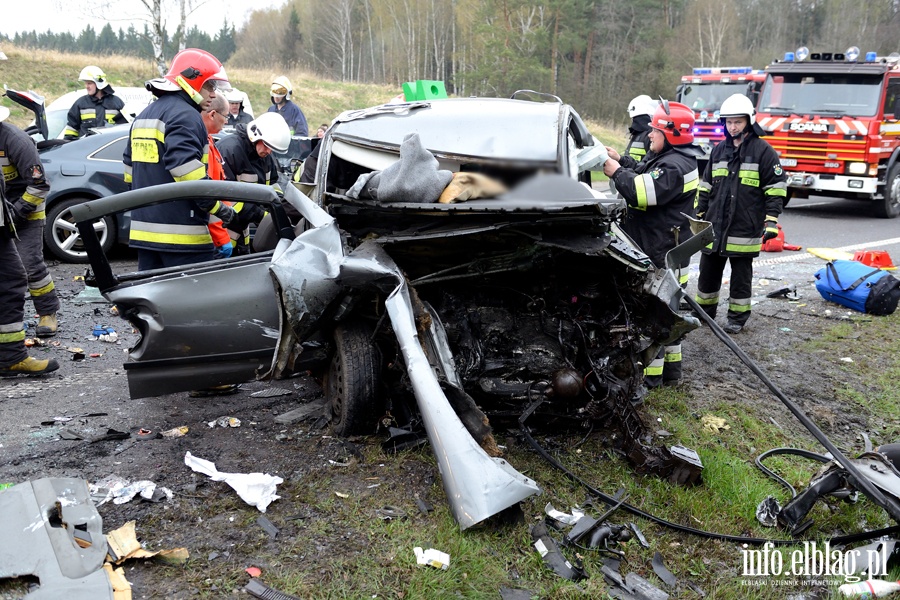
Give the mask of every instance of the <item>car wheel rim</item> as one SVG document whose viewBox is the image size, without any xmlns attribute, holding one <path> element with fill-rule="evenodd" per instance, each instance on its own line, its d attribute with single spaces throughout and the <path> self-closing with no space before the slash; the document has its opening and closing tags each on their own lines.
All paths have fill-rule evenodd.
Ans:
<svg viewBox="0 0 900 600">
<path fill-rule="evenodd" d="M 58 215 L 53 224 L 53 230 L 52 232 L 54 243 L 66 254 L 78 257 L 83 257 L 87 254 L 85 250 L 83 241 L 70 210 L 65 210 Z M 102 219 L 94 224 L 94 229 L 97 233 L 101 246 L 105 244 L 109 233 L 106 221 Z"/>
<path fill-rule="evenodd" d="M 890 191 L 890 204 L 892 208 L 897 209 L 900 205 L 900 172 L 891 180 Z"/>
</svg>

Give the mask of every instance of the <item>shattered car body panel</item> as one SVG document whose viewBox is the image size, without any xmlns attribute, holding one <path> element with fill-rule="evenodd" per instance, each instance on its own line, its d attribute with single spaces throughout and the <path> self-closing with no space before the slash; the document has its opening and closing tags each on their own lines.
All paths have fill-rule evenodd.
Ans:
<svg viewBox="0 0 900 600">
<path fill-rule="evenodd" d="M 261 253 L 173 268 L 114 275 L 100 245 L 92 224 L 108 214 L 144 205 L 186 198 L 222 198 L 264 205 L 291 238 L 293 234 L 276 193 L 269 187 L 245 183 L 214 181 L 198 181 L 167 184 L 124 193 L 79 205 L 72 208 L 91 260 L 95 283 L 102 293 L 142 335 L 125 364 L 131 396 L 139 398 L 253 380 L 259 367 L 266 368 L 271 362 L 278 338 L 279 313 L 269 268 L 272 253 Z"/>
</svg>

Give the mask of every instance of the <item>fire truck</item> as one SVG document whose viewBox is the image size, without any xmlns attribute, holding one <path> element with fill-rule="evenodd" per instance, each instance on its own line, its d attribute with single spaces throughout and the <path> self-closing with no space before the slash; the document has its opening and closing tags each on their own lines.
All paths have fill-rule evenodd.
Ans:
<svg viewBox="0 0 900 600">
<path fill-rule="evenodd" d="M 875 217 L 895 218 L 900 212 L 900 54 L 895 53 L 883 58 L 870 51 L 861 57 L 858 48 L 853 47 L 842 53 L 811 53 L 803 47 L 766 67 L 767 76 L 757 107 L 757 122 L 768 134 L 767 140 L 779 154 L 782 166 L 788 174 L 789 197 L 807 197 L 811 194 L 840 198 L 870 199 Z"/>
<path fill-rule="evenodd" d="M 705 155 L 700 159 L 704 166 L 712 147 L 724 138 L 724 128 L 719 119 L 719 110 L 723 101 L 735 93 L 745 93 L 755 105 L 761 86 L 767 75 L 761 70 L 755 70 L 751 67 L 718 67 L 716 68 L 694 68 L 691 75 L 682 76 L 681 82 L 676 91 L 676 100 L 692 108 L 695 114 L 695 122 L 694 133 L 695 143 L 703 149 Z"/>
</svg>

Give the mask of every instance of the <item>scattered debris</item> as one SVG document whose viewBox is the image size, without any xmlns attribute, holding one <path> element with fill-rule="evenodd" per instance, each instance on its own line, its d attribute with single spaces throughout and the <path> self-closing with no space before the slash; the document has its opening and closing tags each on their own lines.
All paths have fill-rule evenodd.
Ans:
<svg viewBox="0 0 900 600">
<path fill-rule="evenodd" d="M 266 517 L 261 515 L 256 520 L 257 524 L 273 539 L 277 538 L 279 533 L 279 529 Z"/>
<path fill-rule="evenodd" d="M 103 416 L 108 416 L 108 413 L 103 412 L 101 413 L 90 413 L 68 416 L 56 416 L 52 417 L 52 420 L 42 421 L 40 425 L 48 426 L 71 421 L 75 419 L 79 419 Z"/>
<path fill-rule="evenodd" d="M 207 423 L 210 428 L 215 428 L 216 426 L 223 427 L 229 427 L 236 428 L 241 426 L 241 421 L 237 418 L 229 416 L 222 416 Z"/>
<path fill-rule="evenodd" d="M 557 544 L 550 535 L 544 522 L 539 522 L 532 528 L 531 535 L 534 542 L 534 546 L 541 556 L 544 562 L 559 576 L 572 581 L 579 581 L 587 576 L 579 560 L 574 565 L 565 558 L 560 551 Z"/>
<path fill-rule="evenodd" d="M 530 590 L 511 588 L 504 586 L 500 586 L 500 592 L 501 600 L 529 600 L 540 595 L 535 592 Z"/>
<path fill-rule="evenodd" d="M 700 418 L 703 428 L 715 433 L 717 433 L 722 430 L 727 430 L 731 428 L 726 423 L 725 419 L 709 414 L 707 414 Z"/>
<path fill-rule="evenodd" d="M 643 548 L 650 548 L 650 545 L 641 531 L 636 524 L 632 522 L 628 524 Z"/>
<path fill-rule="evenodd" d="M 322 415 L 325 409 L 325 401 L 322 399 L 305 404 L 298 408 L 274 417 L 276 423 L 287 425 L 302 421 L 312 417 L 318 417 Z"/>
<path fill-rule="evenodd" d="M 764 527 L 775 527 L 777 524 L 777 517 L 781 510 L 781 506 L 774 496 L 768 496 L 759 504 L 756 510 L 756 518 Z"/>
<path fill-rule="evenodd" d="M 417 496 L 415 499 L 416 504 L 419 510 L 423 515 L 427 516 L 429 512 L 433 510 L 432 506 Z"/>
<path fill-rule="evenodd" d="M 85 358 L 85 354 L 83 349 L 78 347 L 68 347 L 67 349 L 72 355 L 72 360 L 75 361 L 83 360 Z"/>
<path fill-rule="evenodd" d="M 583 510 L 575 509 L 574 508 L 571 514 L 561 512 L 557 510 L 548 502 L 544 509 L 547 516 L 556 521 L 565 525 L 573 525 L 586 515 Z"/>
<path fill-rule="evenodd" d="M 667 585 L 671 587 L 676 587 L 677 583 L 677 579 L 664 565 L 662 556 L 657 550 L 652 559 L 652 567 L 655 574 Z"/>
<path fill-rule="evenodd" d="M 189 430 L 188 426 L 181 426 L 160 432 L 160 435 L 164 438 L 175 438 L 182 437 L 187 434 Z"/>
<path fill-rule="evenodd" d="M 839 360 L 842 362 L 848 363 L 852 363 L 854 362 L 853 358 L 849 357 L 841 357 Z"/>
<path fill-rule="evenodd" d="M 335 491 L 335 495 L 340 498 L 345 499 L 350 497 L 350 495 L 345 493 Z"/>
<path fill-rule="evenodd" d="M 775 299 L 781 298 L 789 300 L 799 300 L 800 296 L 797 292 L 795 285 L 790 285 L 773 291 L 766 294 L 766 298 Z"/>
<path fill-rule="evenodd" d="M 116 331 L 111 327 L 103 325 L 93 325 L 92 332 L 93 339 L 109 343 L 114 343 L 118 341 L 118 336 Z"/>
<path fill-rule="evenodd" d="M 267 507 L 271 502 L 281 497 L 275 494 L 277 485 L 283 482 L 283 478 L 261 473 L 223 473 L 218 471 L 214 463 L 194 456 L 189 451 L 185 455 L 185 464 L 193 470 L 204 474 L 210 477 L 215 481 L 223 481 L 233 488 L 245 502 L 258 508 L 261 512 L 265 512 Z"/>
<path fill-rule="evenodd" d="M 123 504 L 128 502 L 138 495 L 143 499 L 153 502 L 159 502 L 165 497 L 169 501 L 175 496 L 170 489 L 163 487 L 158 487 L 153 481 L 145 480 L 132 482 L 114 475 L 89 486 L 92 498 L 99 499 L 98 506 L 110 501 L 116 504 Z"/>
<path fill-rule="evenodd" d="M 132 436 L 137 440 L 147 440 L 158 439 L 162 436 L 159 431 L 144 428 L 140 428 L 133 432 Z"/>
<path fill-rule="evenodd" d="M 448 570 L 450 563 L 450 557 L 447 553 L 431 548 L 424 550 L 420 547 L 414 547 L 414 552 L 417 560 L 417 564 L 431 566 L 443 570 Z"/>
<path fill-rule="evenodd" d="M 280 388 L 268 388 L 251 393 L 250 396 L 256 398 L 267 398 L 291 395 L 292 391 Z"/>
<path fill-rule="evenodd" d="M 248 583 L 243 590 L 252 596 L 265 600 L 299 600 L 298 597 L 284 593 L 268 586 L 253 578 Z"/>
<path fill-rule="evenodd" d="M 252 566 L 245 569 L 245 570 L 252 578 L 256 578 L 260 576 L 261 576 L 261 569 Z"/>
<path fill-rule="evenodd" d="M 875 580 L 871 579 L 866 581 L 842 584 L 838 589 L 839 593 L 845 597 L 858 598 L 869 598 L 886 597 L 900 591 L 900 581 L 895 581 Z"/>
<path fill-rule="evenodd" d="M 407 512 L 397 507 L 387 505 L 380 508 L 376 509 L 376 516 L 383 520 L 403 519 L 407 517 Z"/>
<path fill-rule="evenodd" d="M 141 544 L 136 538 L 135 521 L 129 521 L 119 528 L 106 534 L 109 559 L 113 564 L 118 565 L 126 560 L 136 558 L 156 558 L 171 563 L 180 563 L 186 561 L 189 557 L 188 550 L 184 547 L 158 551 L 149 551 L 143 548 Z"/>
</svg>

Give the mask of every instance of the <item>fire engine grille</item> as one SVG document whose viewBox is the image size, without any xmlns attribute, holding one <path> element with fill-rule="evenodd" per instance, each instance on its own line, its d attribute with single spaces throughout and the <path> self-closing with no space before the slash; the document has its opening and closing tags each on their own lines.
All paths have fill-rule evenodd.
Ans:
<svg viewBox="0 0 900 600">
<path fill-rule="evenodd" d="M 820 135 L 802 134 L 776 134 L 765 138 L 774 149 L 779 152 L 781 159 L 796 159 L 798 164 L 807 163 L 821 166 L 828 162 L 865 162 L 866 156 L 866 139 L 856 140 L 838 140 Z"/>
</svg>

